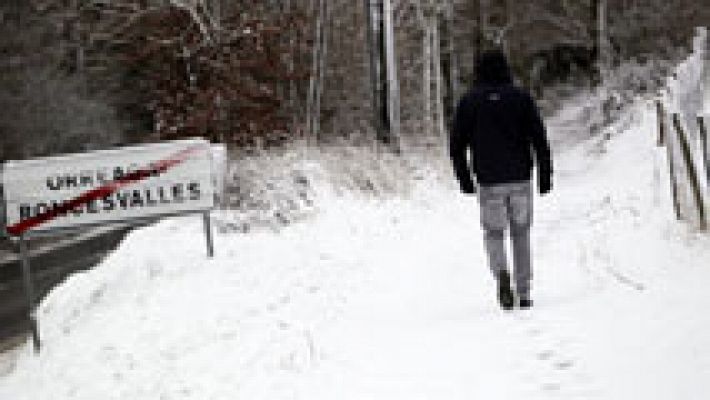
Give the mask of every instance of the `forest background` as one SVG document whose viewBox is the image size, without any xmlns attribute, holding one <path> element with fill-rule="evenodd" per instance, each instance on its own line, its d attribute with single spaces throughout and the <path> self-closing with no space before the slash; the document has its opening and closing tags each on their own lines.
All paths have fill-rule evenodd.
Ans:
<svg viewBox="0 0 710 400">
<path fill-rule="evenodd" d="M 599 116 L 585 134 L 594 135 L 636 94 L 656 94 L 674 65 L 688 54 L 695 27 L 710 21 L 710 9 L 693 0 L 360 0 L 4 0 L 0 6 L 0 160 L 18 159 L 185 137 L 203 136 L 237 151 L 281 145 L 295 139 L 305 139 L 309 144 L 382 143 L 396 152 L 407 146 L 435 146 L 443 141 L 457 100 L 474 80 L 474 57 L 486 48 L 501 47 L 508 53 L 519 83 L 531 90 L 547 114 L 555 113 L 569 97 L 592 92 L 590 110 Z"/>
</svg>

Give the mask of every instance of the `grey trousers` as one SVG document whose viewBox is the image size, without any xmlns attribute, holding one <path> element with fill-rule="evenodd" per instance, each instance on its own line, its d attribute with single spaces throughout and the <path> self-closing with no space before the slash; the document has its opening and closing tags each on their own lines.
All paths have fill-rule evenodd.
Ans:
<svg viewBox="0 0 710 400">
<path fill-rule="evenodd" d="M 479 196 L 481 222 L 484 230 L 485 245 L 489 260 L 489 266 L 492 272 L 496 276 L 502 271 L 508 271 L 508 266 L 506 254 L 505 232 L 509 229 L 512 247 L 514 266 L 514 279 L 517 293 L 520 297 L 529 298 L 532 273 L 530 243 L 530 229 L 532 224 L 533 204 L 532 185 L 530 181 L 483 186 L 479 188 Z"/>
</svg>

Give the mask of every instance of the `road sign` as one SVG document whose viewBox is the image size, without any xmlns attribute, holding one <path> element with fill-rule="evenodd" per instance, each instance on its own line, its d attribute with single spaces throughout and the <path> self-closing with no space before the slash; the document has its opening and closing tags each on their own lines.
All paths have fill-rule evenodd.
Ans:
<svg viewBox="0 0 710 400">
<path fill-rule="evenodd" d="M 5 201 L 6 233 L 19 238 L 22 262 L 23 284 L 26 292 L 34 349 L 39 352 L 41 344 L 37 319 L 35 314 L 36 300 L 33 279 L 25 239 L 38 232 L 50 232 L 73 227 L 121 222 L 169 215 L 199 212 L 203 214 L 208 255 L 213 257 L 213 246 L 209 214 L 214 205 L 216 176 L 213 170 L 213 150 L 208 141 L 193 139 L 62 156 L 5 163 L 2 173 L 2 189 Z"/>
<path fill-rule="evenodd" d="M 3 176 L 4 195 L 6 204 L 6 229 L 9 234 L 16 236 L 86 225 L 94 225 L 167 215 L 210 210 L 214 205 L 214 195 L 215 191 L 210 144 L 204 140 L 196 139 L 162 143 L 23 161 L 10 161 L 5 164 Z"/>
</svg>

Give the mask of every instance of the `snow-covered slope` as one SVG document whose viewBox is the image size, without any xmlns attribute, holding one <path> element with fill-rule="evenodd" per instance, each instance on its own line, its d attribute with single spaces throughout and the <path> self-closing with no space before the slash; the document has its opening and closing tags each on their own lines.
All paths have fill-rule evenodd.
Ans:
<svg viewBox="0 0 710 400">
<path fill-rule="evenodd" d="M 710 388 L 710 290 L 710 239 L 673 221 L 662 153 L 654 147 L 653 111 L 640 105 L 633 128 L 604 142 L 587 142 L 557 153 L 555 191 L 537 202 L 534 236 L 536 308 L 527 312 L 501 312 L 495 303 L 493 283 L 486 266 L 475 198 L 462 196 L 450 185 L 424 176 L 406 196 L 380 200 L 319 189 L 314 213 L 280 230 L 216 235 L 216 258 L 206 260 L 200 218 L 173 218 L 131 234 L 107 261 L 92 271 L 73 276 L 46 299 L 39 310 L 45 348 L 35 357 L 29 345 L 21 350 L 13 372 L 0 379 L 0 400 L 182 399 L 552 399 L 704 399 Z"/>
</svg>

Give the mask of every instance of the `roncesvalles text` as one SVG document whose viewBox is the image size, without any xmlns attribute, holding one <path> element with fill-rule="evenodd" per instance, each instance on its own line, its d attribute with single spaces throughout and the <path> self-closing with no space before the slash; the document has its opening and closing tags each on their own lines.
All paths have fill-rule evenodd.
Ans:
<svg viewBox="0 0 710 400">
<path fill-rule="evenodd" d="M 157 186 L 146 185 L 144 181 L 140 188 L 119 190 L 103 197 L 89 201 L 69 211 L 58 214 L 56 218 L 115 212 L 119 210 L 126 210 L 140 208 L 165 206 L 169 204 L 196 201 L 201 200 L 200 182 L 177 182 L 163 183 Z M 128 167 L 103 168 L 92 171 L 83 171 L 72 174 L 57 174 L 46 177 L 46 188 L 52 191 L 69 191 L 75 196 L 77 188 L 87 190 L 117 181 L 139 169 L 135 164 Z M 67 200 L 57 200 L 39 201 L 33 204 L 19 204 L 19 216 L 23 221 L 44 213 L 57 209 L 73 196 L 68 196 Z M 156 177 L 162 174 L 160 170 L 151 166 L 145 170 L 145 178 Z"/>
</svg>

